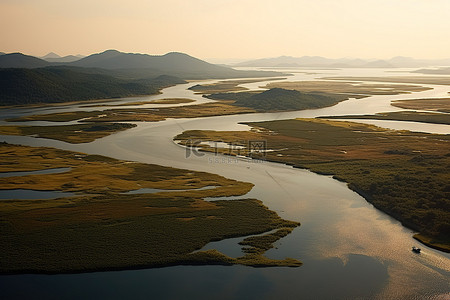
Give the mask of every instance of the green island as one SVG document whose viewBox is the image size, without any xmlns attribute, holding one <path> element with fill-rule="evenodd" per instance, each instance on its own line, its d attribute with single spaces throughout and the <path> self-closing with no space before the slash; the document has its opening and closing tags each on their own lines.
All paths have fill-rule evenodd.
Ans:
<svg viewBox="0 0 450 300">
<path fill-rule="evenodd" d="M 402 108 L 409 109 L 420 110 L 437 111 L 446 113 L 450 113 L 450 98 L 434 98 L 432 99 L 425 99 L 403 100 L 396 100 L 391 102 L 391 105 Z"/>
<path fill-rule="evenodd" d="M 121 123 L 104 123 L 100 124 L 94 123 L 83 123 L 81 124 L 53 126 L 0 126 L 0 135 L 32 136 L 42 138 L 53 139 L 75 144 L 80 143 L 87 143 L 112 134 L 118 132 L 132 128 L 137 126 L 135 124 Z"/>
<path fill-rule="evenodd" d="M 332 116 L 323 116 L 318 118 L 331 119 L 364 119 L 387 120 L 406 121 L 427 123 L 440 124 L 445 124 L 450 125 L 450 116 L 447 114 L 428 112 L 419 112 L 402 111 L 398 112 L 379 113 L 372 115 L 354 115 Z"/>
<path fill-rule="evenodd" d="M 179 104 L 190 103 L 195 102 L 195 100 L 183 98 L 166 98 L 164 99 L 160 99 L 149 101 L 141 101 L 129 102 L 118 104 L 101 104 L 85 105 L 81 107 L 106 107 L 127 106 L 134 106 L 152 104 Z"/>
<path fill-rule="evenodd" d="M 145 108 L 113 109 L 90 111 L 80 111 L 57 113 L 38 115 L 25 116 L 6 120 L 12 122 L 35 121 L 41 121 L 62 122 L 73 121 L 82 119 L 86 122 L 127 122 L 138 121 L 155 122 L 164 120 L 168 118 L 191 118 L 248 113 L 256 112 L 255 110 L 231 105 L 227 102 L 222 101 L 193 105 L 180 106 L 174 107 L 152 108 Z"/>
<path fill-rule="evenodd" d="M 260 92 L 219 93 L 217 93 L 206 96 L 207 98 L 215 100 L 230 100 L 235 102 L 230 103 L 235 106 L 251 108 L 256 110 L 259 112 L 266 112 L 285 111 L 321 108 L 334 105 L 341 101 L 349 99 L 347 95 L 324 93 L 314 92 L 316 93 L 306 93 L 293 90 L 278 88 L 273 88 L 266 91 Z"/>
<path fill-rule="evenodd" d="M 260 79 L 251 79 L 233 80 L 219 81 L 214 83 L 208 84 L 198 84 L 188 88 L 196 93 L 203 94 L 208 94 L 226 92 L 243 91 L 247 89 L 238 85 L 244 84 L 260 82 L 264 81 L 283 80 L 287 78 L 262 78 Z"/>
<path fill-rule="evenodd" d="M 350 189 L 354 190 L 379 209 L 394 217 L 408 227 L 418 232 L 414 237 L 427 245 L 445 251 L 450 252 L 450 175 L 448 171 L 450 167 L 450 136 L 383 129 L 370 125 L 340 121 L 332 121 L 321 119 L 296 119 L 288 120 L 246 123 L 254 129 L 244 132 L 222 131 L 187 131 L 173 138 L 182 144 L 190 140 L 213 141 L 220 141 L 242 146 L 242 149 L 214 149 L 207 145 L 200 145 L 202 151 L 215 151 L 229 155 L 243 155 L 291 165 L 295 167 L 304 168 L 320 174 L 332 175 L 337 179 L 348 183 Z M 250 152 L 247 148 L 247 140 L 266 140 L 269 151 L 265 153 Z"/>
<path fill-rule="evenodd" d="M 60 173 L 6 177 L 0 178 L 0 190 L 18 189 L 72 192 L 74 196 L 54 199 L 26 200 L 22 199 L 1 200 L 0 205 L 0 273 L 66 273 L 159 267 L 178 265 L 214 264 L 225 265 L 239 264 L 256 267 L 277 266 L 299 267 L 302 263 L 295 259 L 274 260 L 264 256 L 264 252 L 273 247 L 274 242 L 285 236 L 300 224 L 296 222 L 284 220 L 256 199 L 224 200 L 209 202 L 203 198 L 244 195 L 251 190 L 252 184 L 229 179 L 213 174 L 118 160 L 106 157 L 66 151 L 52 148 L 22 146 L 0 143 L 0 172 L 36 171 L 57 168 L 71 168 L 67 171 Z M 242 240 L 244 255 L 237 258 L 228 257 L 216 250 L 197 251 L 209 242 L 249 235 L 256 235 Z M 152 192 L 130 194 L 126 192 L 145 188 L 156 189 Z"/>
</svg>

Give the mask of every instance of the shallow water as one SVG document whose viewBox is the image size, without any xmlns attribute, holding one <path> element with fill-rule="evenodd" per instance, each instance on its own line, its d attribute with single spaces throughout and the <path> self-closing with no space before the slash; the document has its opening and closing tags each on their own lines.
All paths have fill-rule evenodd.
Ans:
<svg viewBox="0 0 450 300">
<path fill-rule="evenodd" d="M 13 199 L 18 200 L 43 199 L 53 199 L 67 197 L 71 197 L 75 195 L 74 193 L 63 192 L 59 191 L 44 191 L 24 189 L 13 189 L 9 190 L 0 190 L 0 200 L 9 200 Z"/>
<path fill-rule="evenodd" d="M 349 299 L 353 298 L 376 299 L 435 299 L 449 297 L 450 255 L 421 245 L 422 253 L 417 255 L 411 251 L 411 246 L 419 244 L 412 238 L 412 232 L 394 219 L 379 211 L 344 184 L 329 177 L 279 164 L 220 156 L 208 153 L 197 156 L 171 141 L 173 137 L 185 130 L 198 129 L 227 130 L 247 130 L 249 126 L 237 124 L 241 122 L 333 115 L 362 114 L 401 110 L 389 105 L 390 100 L 425 97 L 439 97 L 448 92 L 449 87 L 433 86 L 434 90 L 407 95 L 379 96 L 345 101 L 329 108 L 292 112 L 255 114 L 189 119 L 174 119 L 156 123 L 137 123 L 138 127 L 106 137 L 88 144 L 73 145 L 62 142 L 26 137 L 0 136 L 0 140 L 31 145 L 44 145 L 124 159 L 213 173 L 234 179 L 250 182 L 256 185 L 245 197 L 260 199 L 283 218 L 301 222 L 301 226 L 277 243 L 275 248 L 268 251 L 267 256 L 273 258 L 293 257 L 302 260 L 304 265 L 299 268 L 254 268 L 239 266 L 226 267 L 218 266 L 181 266 L 158 269 L 69 275 L 20 275 L 0 277 L 0 286 L 5 296 L 65 297 L 75 299 L 105 297 L 111 298 L 206 299 L 212 298 L 217 299 Z M 239 254 L 237 244 L 243 238 L 228 240 L 205 246 L 213 246 L 226 253 Z M 391 75 L 382 70 L 351 70 L 325 71 L 337 75 Z M 173 97 L 185 97 L 190 93 L 173 87 L 170 91 Z M 401 122 L 400 129 L 420 128 L 421 123 Z M 310 79 L 318 76 L 296 72 L 297 79 Z M 167 98 L 164 91 L 160 98 Z M 27 286 L 27 290 L 19 287 Z"/>
<path fill-rule="evenodd" d="M 55 174 L 67 172 L 71 170 L 71 168 L 51 168 L 53 169 L 48 169 L 32 171 L 9 172 L 0 172 L 0 178 L 5 177 L 25 176 L 30 175 L 52 174 Z"/>
</svg>

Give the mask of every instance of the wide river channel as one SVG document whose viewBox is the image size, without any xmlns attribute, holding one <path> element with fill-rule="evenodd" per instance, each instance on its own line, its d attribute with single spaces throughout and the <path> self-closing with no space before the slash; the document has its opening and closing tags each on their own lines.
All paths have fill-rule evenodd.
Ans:
<svg viewBox="0 0 450 300">
<path fill-rule="evenodd" d="M 450 299 L 450 255 L 419 244 L 412 238 L 413 232 L 394 219 L 376 209 L 363 198 L 347 188 L 346 184 L 325 176 L 275 163 L 253 161 L 209 154 L 186 156 L 186 149 L 174 143 L 172 138 L 185 130 L 199 129 L 220 130 L 249 130 L 239 122 L 274 120 L 332 115 L 363 114 L 402 110 L 390 105 L 390 100 L 445 97 L 450 90 L 450 86 L 422 85 L 432 88 L 428 91 L 390 96 L 373 96 L 361 99 L 351 99 L 328 108 L 280 113 L 261 113 L 189 119 L 173 119 L 152 123 L 139 122 L 135 128 L 109 136 L 90 143 L 75 145 L 57 141 L 30 137 L 0 136 L 0 141 L 35 146 L 48 146 L 117 158 L 218 174 L 229 178 L 254 183 L 254 188 L 243 198 L 258 198 L 283 218 L 301 222 L 301 226 L 277 243 L 275 248 L 265 253 L 272 258 L 294 257 L 305 263 L 300 268 L 256 268 L 240 266 L 180 266 L 154 269 L 58 275 L 37 275 L 33 274 L 0 276 L 0 298 L 81 299 L 107 298 L 112 299 Z M 373 76 L 412 75 L 407 69 L 403 72 L 381 69 L 303 70 L 281 70 L 296 73 L 285 80 L 308 80 L 328 76 Z M 139 98 L 114 100 L 118 103 L 140 100 L 145 101 L 172 97 L 196 99 L 196 104 L 210 101 L 186 89 L 198 82 L 192 82 L 165 89 L 160 95 Z M 366 121 L 382 127 L 445 134 L 450 134 L 450 126 L 407 122 Z M 0 112 L 0 119 L 28 114 L 95 109 L 100 108 L 83 108 L 79 104 L 58 107 L 25 109 L 5 109 Z M 204 249 L 215 248 L 231 256 L 240 256 L 239 237 L 209 244 Z M 251 89 L 257 89 L 266 82 L 242 85 Z M 413 245 L 422 247 L 422 253 L 416 254 L 411 251 Z M 27 124 L 55 125 L 49 122 L 29 122 Z M 154 107 L 175 106 L 154 104 L 136 107 Z"/>
</svg>

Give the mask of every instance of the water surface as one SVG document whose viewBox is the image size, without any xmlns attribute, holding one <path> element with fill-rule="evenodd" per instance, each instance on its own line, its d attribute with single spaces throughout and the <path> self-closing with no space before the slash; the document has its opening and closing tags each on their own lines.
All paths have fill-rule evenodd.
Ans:
<svg viewBox="0 0 450 300">
<path fill-rule="evenodd" d="M 411 246 L 419 244 L 412 237 L 413 232 L 394 219 L 379 211 L 343 183 L 331 178 L 280 164 L 224 157 L 205 152 L 203 156 L 190 155 L 187 159 L 186 149 L 174 143 L 171 139 L 182 131 L 196 129 L 223 130 L 249 130 L 239 122 L 260 121 L 332 115 L 365 114 L 402 110 L 390 105 L 390 100 L 436 97 L 442 97 L 450 90 L 448 86 L 429 86 L 434 90 L 410 94 L 391 96 L 374 96 L 362 99 L 352 99 L 327 108 L 292 112 L 251 114 L 190 119 L 173 119 L 155 123 L 138 123 L 137 127 L 85 144 L 74 145 L 56 141 L 26 137 L 0 136 L 0 140 L 30 145 L 43 145 L 95 154 L 100 154 L 116 158 L 213 173 L 234 179 L 254 183 L 254 187 L 245 197 L 260 199 L 283 218 L 301 222 L 301 226 L 280 241 L 266 255 L 272 258 L 292 257 L 302 260 L 304 265 L 299 268 L 255 268 L 239 266 L 184 266 L 134 271 L 109 272 L 69 275 L 21 275 L 0 277 L 1 292 L 7 296 L 31 296 L 45 298 L 96 298 L 215 299 L 404 299 L 449 299 L 450 255 L 421 245 L 422 252 L 419 256 L 411 251 Z M 324 74 L 366 76 L 391 75 L 385 70 L 348 69 L 344 70 L 316 70 L 321 75 L 297 73 L 287 80 L 310 80 Z M 239 256 L 237 243 L 241 240 L 237 238 L 206 245 Z M 160 97 L 167 98 L 166 92 L 174 97 L 183 98 L 193 94 L 183 85 L 166 89 Z M 401 122 L 400 129 L 418 128 L 414 122 Z M 433 130 L 439 126 L 427 128 L 420 126 L 421 131 Z"/>
</svg>

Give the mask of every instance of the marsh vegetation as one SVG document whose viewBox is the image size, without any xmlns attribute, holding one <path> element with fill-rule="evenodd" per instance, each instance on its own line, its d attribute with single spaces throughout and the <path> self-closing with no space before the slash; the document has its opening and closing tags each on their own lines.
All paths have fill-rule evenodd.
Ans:
<svg viewBox="0 0 450 300">
<path fill-rule="evenodd" d="M 364 119 L 387 120 L 406 121 L 428 123 L 441 124 L 445 124 L 450 125 L 450 115 L 446 114 L 439 113 L 425 112 L 418 112 L 403 111 L 399 112 L 378 113 L 374 115 L 355 115 L 333 116 L 324 116 L 319 118 L 330 119 Z"/>
<path fill-rule="evenodd" d="M 355 81 L 361 78 L 334 78 L 323 78 L 326 79 L 333 79 L 337 81 L 304 81 L 282 82 L 277 82 L 271 83 L 265 86 L 267 88 L 279 88 L 295 90 L 302 92 L 317 92 L 341 94 L 349 95 L 349 97 L 360 98 L 370 95 L 392 95 L 423 91 L 429 90 L 430 88 L 413 85 L 386 84 L 378 83 L 370 84 L 366 83 L 356 82 Z M 342 82 L 336 80 L 346 80 Z"/>
<path fill-rule="evenodd" d="M 317 92 L 313 93 L 308 93 L 279 88 L 273 88 L 269 90 L 261 92 L 250 92 L 228 93 L 217 93 L 206 96 L 207 98 L 217 100 L 230 100 L 235 102 L 229 103 L 235 106 L 250 108 L 262 112 L 287 111 L 309 109 L 320 108 L 334 105 L 341 101 L 348 99 L 348 96 L 344 95 L 325 93 L 321 93 Z"/>
<path fill-rule="evenodd" d="M 450 85 L 450 78 L 447 76 L 397 76 L 375 77 L 347 77 L 341 76 L 343 77 L 328 77 L 322 78 L 327 80 L 360 81 L 386 82 L 389 83 L 404 83 L 421 84 L 444 85 Z"/>
<path fill-rule="evenodd" d="M 136 127 L 134 124 L 122 123 L 104 123 L 100 124 L 96 123 L 82 123 L 82 124 L 50 126 L 0 126 L 0 134 L 6 135 L 31 136 L 42 138 L 53 139 L 75 144 L 80 143 L 87 143 L 114 133 Z"/>
<path fill-rule="evenodd" d="M 450 98 L 434 98 L 432 99 L 425 99 L 403 100 L 398 100 L 392 101 L 392 105 L 398 107 L 408 109 L 420 110 L 437 111 L 441 112 L 450 113 Z"/>
<path fill-rule="evenodd" d="M 332 175 L 337 179 L 348 183 L 349 187 L 357 192 L 376 207 L 398 219 L 405 225 L 419 232 L 416 237 L 427 244 L 446 251 L 450 251 L 450 185 L 450 176 L 448 172 L 450 165 L 450 137 L 446 135 L 438 135 L 401 131 L 394 131 L 357 123 L 316 119 L 296 119 L 288 120 L 246 123 L 256 129 L 248 132 L 208 131 L 187 131 L 175 138 L 183 143 L 185 140 L 194 139 L 205 141 L 220 141 L 241 145 L 243 149 L 214 149 L 206 145 L 200 146 L 203 151 L 215 151 L 230 155 L 245 155 L 288 164 L 296 167 L 309 169 L 319 174 Z M 247 148 L 246 140 L 266 140 L 270 152 L 258 153 L 251 152 Z"/>
<path fill-rule="evenodd" d="M 204 94 L 223 93 L 228 92 L 243 91 L 248 89 L 239 85 L 258 82 L 268 81 L 283 80 L 287 78 L 265 78 L 261 79 L 251 79 L 233 80 L 219 81 L 214 83 L 206 84 L 198 84 L 191 87 L 189 89 L 194 91 L 195 93 Z"/>
<path fill-rule="evenodd" d="M 291 229 L 297 227 L 299 223 L 281 219 L 275 212 L 271 211 L 258 200 L 252 199 L 207 202 L 202 198 L 209 197 L 236 196 L 245 194 L 252 188 L 252 184 L 232 180 L 213 174 L 117 160 L 101 156 L 78 153 L 49 148 L 17 146 L 1 143 L 0 148 L 0 172 L 21 171 L 33 171 L 52 168 L 71 168 L 62 173 L 31 175 L 0 178 L 0 189 L 24 189 L 74 192 L 76 196 L 67 198 L 34 200 L 2 200 L 0 206 L 0 273 L 20 273 L 24 272 L 55 273 L 158 267 L 185 264 L 241 264 L 257 266 L 300 266 L 300 262 L 294 259 L 274 260 L 265 258 L 261 249 L 258 255 L 230 258 L 216 251 L 194 252 L 210 242 L 227 238 L 259 234 L 280 228 Z M 128 191 L 142 188 L 154 188 L 167 190 L 162 192 L 147 194 L 123 194 Z M 208 186 L 215 188 L 199 189 Z"/>
<path fill-rule="evenodd" d="M 195 105 L 180 106 L 176 107 L 152 108 L 122 109 L 112 109 L 93 111 L 81 111 L 57 113 L 26 116 L 7 120 L 12 122 L 33 121 L 45 121 L 62 122 L 79 120 L 84 119 L 85 122 L 125 122 L 140 121 L 155 122 L 164 120 L 167 118 L 191 118 L 248 113 L 256 112 L 252 109 L 230 105 L 229 102 L 221 101 Z"/>
</svg>

